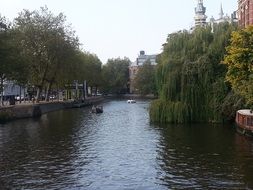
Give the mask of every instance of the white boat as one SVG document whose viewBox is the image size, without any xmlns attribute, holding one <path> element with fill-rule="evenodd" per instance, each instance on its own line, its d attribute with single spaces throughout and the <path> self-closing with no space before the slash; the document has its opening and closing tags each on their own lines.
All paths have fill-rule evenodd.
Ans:
<svg viewBox="0 0 253 190">
<path fill-rule="evenodd" d="M 132 99 L 128 100 L 127 99 L 127 103 L 136 103 L 136 101 Z"/>
</svg>

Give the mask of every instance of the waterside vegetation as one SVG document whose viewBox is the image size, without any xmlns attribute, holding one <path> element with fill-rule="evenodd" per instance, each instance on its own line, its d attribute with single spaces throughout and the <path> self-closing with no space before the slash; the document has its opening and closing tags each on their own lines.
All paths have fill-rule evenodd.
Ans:
<svg viewBox="0 0 253 190">
<path fill-rule="evenodd" d="M 46 6 L 34 11 L 24 10 L 20 12 L 13 22 L 9 22 L 5 17 L 0 16 L 0 58 L 1 62 L 0 67 L 0 106 L 3 106 L 4 81 L 11 81 L 20 86 L 27 89 L 30 99 L 32 95 L 38 103 L 42 99 L 49 101 L 50 94 L 70 88 L 75 88 L 79 83 L 82 84 L 86 81 L 86 88 L 90 88 L 89 95 L 93 95 L 93 92 L 119 93 L 127 90 L 128 76 L 128 67 L 131 61 L 127 58 L 121 59 L 110 59 L 104 66 L 97 56 L 82 49 L 78 37 L 70 24 L 67 23 L 66 16 L 61 13 L 54 15 Z"/>
<path fill-rule="evenodd" d="M 253 108 L 253 26 L 250 26 L 242 30 L 235 31 L 232 33 L 231 42 L 227 49 L 227 53 L 225 57 L 224 62 L 228 67 L 228 71 L 226 75 L 226 80 L 231 84 L 232 88 L 236 93 L 245 98 L 248 107 Z"/>
<path fill-rule="evenodd" d="M 155 122 L 166 123 L 209 122 L 221 122 L 230 120 L 234 118 L 235 111 L 244 106 L 244 98 L 233 90 L 226 79 L 227 68 L 223 61 L 226 51 L 225 47 L 230 45 L 231 32 L 238 30 L 235 25 L 227 23 L 222 23 L 213 27 L 206 27 L 196 28 L 193 32 L 185 31 L 181 31 L 174 33 L 168 35 L 167 41 L 164 45 L 163 52 L 159 55 L 158 62 L 158 66 L 156 76 L 156 81 L 159 98 L 152 103 L 150 110 L 151 121 Z"/>
<path fill-rule="evenodd" d="M 13 23 L 8 23 L 4 17 L 1 17 L 1 22 L 7 27 L 1 28 L 0 35 L 0 53 L 1 57 L 0 80 L 0 92 L 3 93 L 4 81 L 9 80 L 13 81 L 17 84 L 28 89 L 32 89 L 37 93 L 35 95 L 37 102 L 42 98 L 42 91 L 45 96 L 48 101 L 50 92 L 54 89 L 64 89 L 66 84 L 73 84 L 74 80 L 84 81 L 85 79 L 91 85 L 98 85 L 93 78 L 99 78 L 102 64 L 95 54 L 91 54 L 82 50 L 81 50 L 78 38 L 70 26 L 66 22 L 66 17 L 61 13 L 55 16 L 49 11 L 47 7 L 42 7 L 38 10 L 33 11 L 25 10 L 19 13 L 18 17 L 14 19 Z M 94 73 L 92 75 L 88 73 Z"/>
<path fill-rule="evenodd" d="M 139 68 L 133 83 L 134 87 L 138 93 L 142 95 L 146 95 L 150 94 L 154 95 L 158 94 L 156 93 L 155 76 L 156 66 L 150 64 L 152 63 L 148 60 Z"/>
</svg>

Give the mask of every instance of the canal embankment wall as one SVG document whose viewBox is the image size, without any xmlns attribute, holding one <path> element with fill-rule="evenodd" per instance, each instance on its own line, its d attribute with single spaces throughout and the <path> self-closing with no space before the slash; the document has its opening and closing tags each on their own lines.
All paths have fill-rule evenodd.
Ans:
<svg viewBox="0 0 253 190">
<path fill-rule="evenodd" d="M 23 104 L 4 107 L 1 107 L 0 112 L 0 123 L 2 123 L 18 119 L 27 118 L 39 117 L 43 114 L 51 112 L 69 108 L 78 108 L 88 106 L 93 104 L 97 104 L 105 99 L 102 97 L 93 97 L 95 98 L 91 98 L 84 101 L 67 101 L 51 102 L 47 102 L 32 104 Z"/>
</svg>

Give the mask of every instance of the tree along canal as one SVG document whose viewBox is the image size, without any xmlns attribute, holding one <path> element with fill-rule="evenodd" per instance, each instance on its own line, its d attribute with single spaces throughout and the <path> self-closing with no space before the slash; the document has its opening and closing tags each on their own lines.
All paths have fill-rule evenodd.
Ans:
<svg viewBox="0 0 253 190">
<path fill-rule="evenodd" d="M 139 101 L 135 104 L 128 104 L 124 101 L 114 101 L 104 103 L 104 114 L 91 114 L 89 108 L 63 110 L 46 114 L 38 119 L 26 119 L 12 122 L 5 125 L 0 125 L 0 189 L 56 189 L 121 190 L 126 189 L 145 190 L 186 189 L 253 189 L 253 141 L 246 138 L 236 133 L 234 129 L 230 126 L 197 125 L 185 126 L 168 125 L 164 126 L 150 125 L 149 120 L 148 109 L 150 101 Z"/>
</svg>

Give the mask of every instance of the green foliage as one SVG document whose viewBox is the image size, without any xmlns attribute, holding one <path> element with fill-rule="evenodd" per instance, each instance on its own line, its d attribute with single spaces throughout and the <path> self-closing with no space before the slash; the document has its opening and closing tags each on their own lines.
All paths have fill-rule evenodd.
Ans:
<svg viewBox="0 0 253 190">
<path fill-rule="evenodd" d="M 224 98 L 223 103 L 221 106 L 222 114 L 227 120 L 232 121 L 234 120 L 235 115 L 236 111 L 243 108 L 245 104 L 245 101 L 240 95 L 236 94 L 232 91 Z"/>
<path fill-rule="evenodd" d="M 252 107 L 253 105 L 253 26 L 250 26 L 245 29 L 233 32 L 232 34 L 231 43 L 227 48 L 227 53 L 224 59 L 224 63 L 227 65 L 228 69 L 226 79 L 232 86 L 233 90 L 238 94 L 244 97 L 248 105 Z"/>
<path fill-rule="evenodd" d="M 1 62 L 0 67 L 0 78 L 3 79 L 7 78 L 11 73 L 11 67 L 13 66 L 11 56 L 11 48 L 9 31 L 7 25 L 7 23 L 4 17 L 0 17 L 0 54 L 0 58 Z"/>
<path fill-rule="evenodd" d="M 76 49 L 77 51 L 79 45 L 78 40 L 74 35 L 74 32 L 65 24 L 66 20 L 65 16 L 61 13 L 55 17 L 46 7 L 41 7 L 40 11 L 31 11 L 25 10 L 19 14 L 19 17 L 15 19 L 15 35 L 17 43 L 22 51 L 22 53 L 28 63 L 28 67 L 30 72 L 28 80 L 30 84 L 36 86 L 38 90 L 37 95 L 39 98 L 41 90 L 47 87 L 49 89 L 56 83 L 58 76 L 62 76 L 68 69 L 68 67 L 76 54 Z"/>
<path fill-rule="evenodd" d="M 98 57 L 94 54 L 89 54 L 91 53 L 80 51 L 76 51 L 76 55 L 72 61 L 71 60 L 72 64 L 68 65 L 66 69 L 69 72 L 66 72 L 66 77 L 60 77 L 59 83 L 64 81 L 63 85 L 64 84 L 68 84 L 74 81 L 75 80 L 82 82 L 86 80 L 88 84 L 92 85 L 93 86 L 101 86 L 102 81 L 101 78 L 101 74 L 102 64 Z M 66 80 L 61 80 L 64 79 Z"/>
<path fill-rule="evenodd" d="M 151 106 L 150 109 L 150 116 L 154 122 L 167 123 L 185 123 L 189 121 L 189 107 L 185 104 L 181 102 L 177 101 L 168 101 L 159 99 L 154 101 L 153 101 Z"/>
<path fill-rule="evenodd" d="M 13 80 L 18 82 L 16 83 L 21 83 L 21 81 L 24 81 L 27 75 L 26 69 L 24 60 L 20 53 L 19 49 L 18 49 L 13 36 L 13 32 L 10 24 L 6 22 L 5 18 L 0 17 L 0 25 L 1 23 L 0 30 L 0 58 L 1 62 L 0 67 L 0 93 L 4 92 L 3 91 L 3 81 L 6 80 Z M 1 97 L 1 105 L 2 103 L 2 95 Z"/>
<path fill-rule="evenodd" d="M 151 65 L 150 61 L 146 61 L 148 62 L 144 63 L 142 67 L 140 67 L 134 80 L 134 88 L 139 90 L 138 91 L 138 92 L 143 95 L 151 94 L 155 94 L 156 93 L 155 80 L 155 66 L 153 65 Z"/>
<path fill-rule="evenodd" d="M 130 61 L 128 58 L 123 58 L 125 59 L 116 58 L 118 59 L 109 59 L 105 65 L 103 65 L 102 70 L 103 83 L 103 87 L 102 91 L 103 91 L 107 93 L 115 93 L 117 94 L 122 93 L 126 93 L 127 91 L 127 87 L 129 75 L 129 71 L 128 68 L 131 62 Z"/>
<path fill-rule="evenodd" d="M 66 17 L 61 13 L 56 16 L 45 7 L 41 7 L 40 9 L 35 11 L 23 10 L 15 20 L 13 24 L 7 23 L 5 17 L 0 17 L 0 57 L 1 61 L 0 68 L 0 92 L 3 92 L 3 80 L 11 80 L 19 85 L 29 87 L 34 86 L 37 91 L 37 101 L 40 97 L 41 92 L 43 89 L 46 96 L 54 89 L 64 88 L 66 84 L 71 84 L 77 80 L 80 82 L 86 80 L 89 85 L 98 87 L 98 86 L 102 85 L 101 74 L 101 62 L 96 55 L 81 51 L 79 48 L 79 41 L 74 32 L 68 24 L 66 24 Z"/>
<path fill-rule="evenodd" d="M 88 83 L 93 86 L 101 86 L 102 82 L 102 78 L 101 74 L 102 70 L 102 63 L 97 56 L 93 54 L 85 53 L 84 56 L 86 57 L 85 61 L 82 62 L 83 68 L 83 70 L 82 75 L 85 76 L 85 81 L 86 79 Z"/>
<path fill-rule="evenodd" d="M 159 95 L 159 99 L 152 103 L 150 111 L 151 120 L 155 122 L 170 122 L 174 123 L 197 122 L 221 122 L 223 118 L 221 109 L 223 101 L 228 93 L 229 89 L 225 83 L 224 80 L 226 69 L 224 65 L 220 64 L 225 52 L 225 47 L 229 42 L 229 38 L 231 33 L 235 28 L 227 23 L 225 23 L 215 26 L 213 33 L 209 27 L 205 28 L 198 28 L 191 33 L 187 31 L 182 31 L 175 33 L 169 35 L 163 51 L 158 60 L 159 64 L 157 69 L 156 80 Z"/>
<path fill-rule="evenodd" d="M 10 63 L 12 66 L 11 62 L 11 58 L 10 60 L 11 55 L 9 51 L 11 49 L 10 46 L 8 38 L 7 28 L 6 21 L 4 17 L 0 17 L 0 58 L 1 62 L 0 67 L 0 84 L 1 102 L 2 105 L 2 99 L 3 85 L 3 81 L 7 78 L 11 71 L 11 68 Z"/>
</svg>

